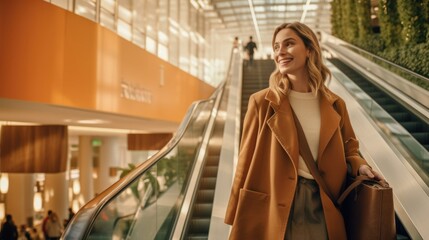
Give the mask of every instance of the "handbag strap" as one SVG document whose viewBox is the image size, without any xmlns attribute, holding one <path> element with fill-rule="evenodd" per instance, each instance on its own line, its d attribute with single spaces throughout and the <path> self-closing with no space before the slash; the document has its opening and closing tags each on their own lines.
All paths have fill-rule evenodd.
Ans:
<svg viewBox="0 0 429 240">
<path fill-rule="evenodd" d="M 298 134 L 299 150 L 300 153 L 311 173 L 314 178 L 319 185 L 329 197 L 333 203 L 337 206 L 337 202 L 327 187 L 319 172 L 319 171 L 316 165 L 310 149 L 303 130 L 298 118 L 297 117 L 295 113 L 292 108 L 292 111 Z"/>
<path fill-rule="evenodd" d="M 331 192 L 330 192 L 320 174 L 318 169 L 316 165 L 307 141 L 301 125 L 294 111 L 292 110 L 293 115 L 297 129 L 299 145 L 300 153 L 311 173 L 314 178 L 319 185 L 325 192 L 334 204 L 335 206 L 339 207 L 350 193 L 353 190 L 363 182 L 369 182 L 377 184 L 384 188 L 388 188 L 389 186 L 388 182 L 384 180 L 378 180 L 367 177 L 369 176 L 363 175 L 357 176 L 336 201 Z"/>
</svg>

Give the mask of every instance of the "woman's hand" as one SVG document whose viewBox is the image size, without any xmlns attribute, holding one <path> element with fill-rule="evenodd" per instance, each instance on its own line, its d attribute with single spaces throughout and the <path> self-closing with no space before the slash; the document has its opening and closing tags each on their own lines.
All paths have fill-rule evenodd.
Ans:
<svg viewBox="0 0 429 240">
<path fill-rule="evenodd" d="M 377 180 L 384 180 L 383 176 L 377 172 L 373 170 L 367 165 L 361 165 L 359 168 L 359 175 L 365 175 L 369 177 L 369 178 L 373 178 Z"/>
</svg>

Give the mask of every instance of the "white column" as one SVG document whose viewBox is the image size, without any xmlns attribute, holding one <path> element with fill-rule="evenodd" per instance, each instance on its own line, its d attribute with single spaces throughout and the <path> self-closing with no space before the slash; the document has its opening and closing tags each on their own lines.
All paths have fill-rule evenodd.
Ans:
<svg viewBox="0 0 429 240">
<path fill-rule="evenodd" d="M 68 181 L 66 178 L 66 173 L 64 172 L 62 173 L 49 173 L 45 174 L 44 202 L 45 204 L 44 208 L 45 212 L 44 216 L 48 210 L 51 210 L 57 214 L 62 224 L 64 218 L 68 218 L 67 211 L 69 206 L 68 189 Z"/>
<path fill-rule="evenodd" d="M 110 177 L 110 168 L 120 166 L 121 152 L 124 152 L 123 145 L 124 140 L 118 137 L 102 137 L 101 140 L 100 153 L 99 157 L 98 172 L 98 177 L 95 181 L 94 189 L 96 193 L 100 193 L 111 185 L 118 180 L 118 177 Z"/>
<path fill-rule="evenodd" d="M 78 156 L 79 176 L 81 190 L 81 194 L 85 203 L 92 199 L 94 196 L 94 188 L 93 175 L 92 177 L 93 171 L 93 151 L 91 143 L 92 138 L 89 136 L 79 136 L 79 152 Z"/>
<path fill-rule="evenodd" d="M 17 226 L 24 224 L 28 225 L 27 220 L 33 217 L 33 203 L 34 187 L 35 183 L 34 178 L 34 174 L 13 174 L 9 173 L 9 189 L 5 199 L 6 207 L 6 214 L 11 214 Z"/>
</svg>

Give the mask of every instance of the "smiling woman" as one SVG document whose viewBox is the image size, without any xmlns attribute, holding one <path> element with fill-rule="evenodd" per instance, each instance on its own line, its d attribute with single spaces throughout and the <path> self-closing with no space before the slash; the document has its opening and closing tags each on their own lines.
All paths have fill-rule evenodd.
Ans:
<svg viewBox="0 0 429 240">
<path fill-rule="evenodd" d="M 329 69 L 323 63 L 319 44 L 317 37 L 311 29 L 302 24 L 296 22 L 289 24 L 283 24 L 276 28 L 273 38 L 272 44 L 274 52 L 274 59 L 278 67 L 273 73 L 270 78 L 270 84 L 275 93 L 281 93 L 286 94 L 290 87 L 289 84 L 300 84 L 300 82 L 304 82 L 304 86 L 294 86 L 301 88 L 310 87 L 302 90 L 316 92 L 318 90 L 329 95 L 324 84 L 327 79 L 331 76 Z M 308 84 L 304 81 L 297 81 L 297 79 L 309 79 Z"/>
<path fill-rule="evenodd" d="M 343 218 L 340 211 L 324 189 L 319 187 L 319 179 L 315 179 L 316 174 L 305 162 L 315 161 L 327 187 L 334 196 L 338 196 L 343 190 L 347 176 L 366 175 L 371 178 L 382 179 L 381 175 L 371 169 L 366 162 L 359 154 L 359 146 L 352 127 L 344 101 L 328 89 L 324 84 L 331 73 L 323 63 L 320 47 L 316 36 L 308 26 L 298 22 L 288 24 L 283 24 L 275 29 L 272 44 L 275 62 L 277 67 L 270 77 L 270 87 L 250 96 L 248 109 L 244 122 L 238 164 L 225 219 L 226 223 L 232 225 L 230 239 L 272 239 L 276 240 L 287 239 L 347 239 Z M 302 144 L 307 145 L 309 154 L 303 155 Z M 301 125 L 303 134 L 297 137 Z M 347 164 L 352 169 L 348 173 Z"/>
</svg>

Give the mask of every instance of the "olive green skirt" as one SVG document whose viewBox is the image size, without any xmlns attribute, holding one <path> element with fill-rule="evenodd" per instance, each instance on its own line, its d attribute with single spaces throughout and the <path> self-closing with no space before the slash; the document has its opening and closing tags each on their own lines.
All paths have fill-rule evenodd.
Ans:
<svg viewBox="0 0 429 240">
<path fill-rule="evenodd" d="M 325 220 L 319 192 L 319 187 L 315 180 L 311 179 L 307 179 L 299 176 L 295 195 L 289 218 L 288 224 L 285 235 L 285 240 L 321 240 L 328 239 Z"/>
</svg>

